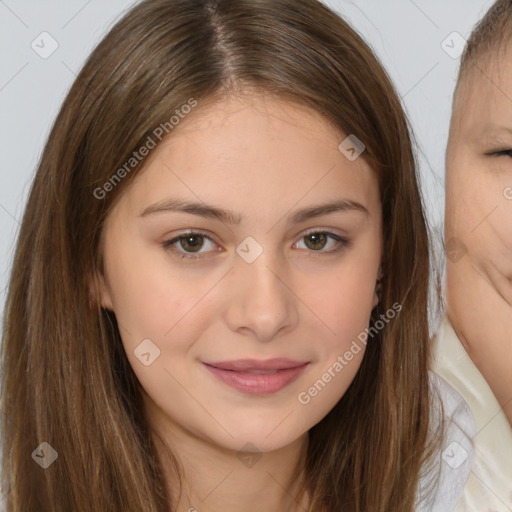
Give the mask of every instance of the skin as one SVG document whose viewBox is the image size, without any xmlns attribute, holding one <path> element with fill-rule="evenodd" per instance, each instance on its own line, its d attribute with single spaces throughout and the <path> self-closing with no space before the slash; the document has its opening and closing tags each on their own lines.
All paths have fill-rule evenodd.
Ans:
<svg viewBox="0 0 512 512">
<path fill-rule="evenodd" d="M 488 383 L 512 425 L 512 120 L 512 55 L 509 49 L 497 57 L 481 59 L 463 80 L 457 92 L 447 153 L 446 208 L 446 237 L 448 250 L 452 247 L 456 250 L 447 258 L 447 292 L 448 316 L 457 334 L 473 361 Z"/>
<path fill-rule="evenodd" d="M 363 349 L 306 406 L 298 402 L 298 395 L 312 386 L 368 325 L 371 311 L 378 302 L 375 289 L 381 256 L 381 208 L 377 178 L 363 158 L 350 162 L 337 148 L 345 138 L 314 111 L 252 91 L 197 107 L 152 154 L 145 168 L 129 186 L 108 216 L 102 235 L 105 275 L 101 279 L 101 303 L 116 313 L 127 356 L 143 388 L 146 413 L 150 423 L 181 462 L 185 477 L 177 512 L 298 510 L 308 501 L 296 502 L 298 480 L 292 478 L 292 471 L 304 460 L 308 443 L 308 430 L 324 418 L 342 397 L 360 367 Z M 262 359 L 285 357 L 310 363 L 297 380 L 280 391 L 266 396 L 248 395 L 225 385 L 204 368 L 201 362 L 249 358 Z M 239 225 L 186 212 L 161 211 L 140 217 L 142 210 L 171 196 L 180 200 L 207 203 L 241 216 Z M 335 211 L 295 223 L 287 221 L 297 210 L 339 199 L 357 201 L 367 210 Z M 192 247 L 174 241 L 174 252 L 161 246 L 189 229 L 199 230 L 211 238 L 192 245 L 201 252 L 197 261 L 182 258 Z M 143 366 L 133 351 L 147 337 L 162 351 L 150 366 Z M 247 263 L 235 250 L 250 235 L 264 251 L 253 263 Z M 345 247 L 329 237 L 312 250 L 306 232 L 311 229 L 347 237 L 351 243 Z M 179 491 L 171 465 L 164 463 L 174 497 Z M 250 466 L 239 459 L 242 451 L 258 455 L 258 461 Z M 340 252 L 328 254 L 327 250 L 341 246 Z"/>
</svg>

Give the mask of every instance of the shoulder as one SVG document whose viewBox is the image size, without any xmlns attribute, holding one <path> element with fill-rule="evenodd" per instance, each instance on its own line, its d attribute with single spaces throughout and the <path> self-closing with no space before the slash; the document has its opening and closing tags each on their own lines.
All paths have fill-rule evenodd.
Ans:
<svg viewBox="0 0 512 512">
<path fill-rule="evenodd" d="M 433 372 L 430 372 L 430 384 L 432 392 L 431 411 L 431 437 L 440 436 L 439 443 L 432 456 L 425 466 L 425 470 L 420 481 L 416 511 L 421 512 L 452 512 L 463 495 L 465 486 L 469 476 L 474 457 L 474 448 L 472 439 L 476 434 L 476 428 L 474 418 L 470 408 L 464 399 L 450 384 Z"/>
<path fill-rule="evenodd" d="M 433 351 L 433 369 L 459 392 L 467 402 L 473 412 L 478 434 L 474 437 L 475 456 L 469 478 L 464 490 L 464 495 L 456 511 L 499 511 L 512 510 L 512 429 L 503 410 L 486 381 L 463 347 L 447 317 L 445 316 L 434 340 Z"/>
</svg>

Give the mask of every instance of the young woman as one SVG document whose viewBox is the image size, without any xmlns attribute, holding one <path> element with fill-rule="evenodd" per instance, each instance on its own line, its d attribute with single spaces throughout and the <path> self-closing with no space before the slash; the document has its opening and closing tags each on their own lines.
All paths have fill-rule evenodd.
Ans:
<svg viewBox="0 0 512 512">
<path fill-rule="evenodd" d="M 145 0 L 124 16 L 92 53 L 67 96 L 50 135 L 33 184 L 20 231 L 6 307 L 2 354 L 3 485 L 8 512 L 40 510 L 135 511 L 374 511 L 451 510 L 472 457 L 457 466 L 460 480 L 445 480 L 439 441 L 443 428 L 437 394 L 453 398 L 445 404 L 449 416 L 464 405 L 436 380 L 429 378 L 427 309 L 429 245 L 407 123 L 391 82 L 366 44 L 341 18 L 316 0 Z"/>
</svg>

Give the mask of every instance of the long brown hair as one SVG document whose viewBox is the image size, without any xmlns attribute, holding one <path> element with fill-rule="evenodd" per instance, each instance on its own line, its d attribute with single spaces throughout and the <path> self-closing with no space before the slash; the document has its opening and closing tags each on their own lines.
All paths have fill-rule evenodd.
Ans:
<svg viewBox="0 0 512 512">
<path fill-rule="evenodd" d="M 172 502 L 157 449 L 144 416 L 140 386 L 123 350 L 115 316 L 101 307 L 91 294 L 90 277 L 103 271 L 99 241 L 103 224 L 116 200 L 143 167 L 144 157 L 127 171 L 126 164 L 161 125 L 192 98 L 199 105 L 249 85 L 313 108 L 344 133 L 356 135 L 367 146 L 363 156 L 378 175 L 383 211 L 383 275 L 380 302 L 372 314 L 371 327 L 397 302 L 403 307 L 397 317 L 371 332 L 361 368 L 345 395 L 325 418 L 311 429 L 304 477 L 311 497 L 309 511 L 412 512 L 419 478 L 426 454 L 429 424 L 428 343 L 427 301 L 429 272 L 429 245 L 408 123 L 389 78 L 365 42 L 335 13 L 317 0 L 145 0 L 129 11 L 114 27 L 91 54 L 66 97 L 44 149 L 28 199 L 18 239 L 5 310 L 2 349 L 2 482 L 9 512 L 43 511 L 167 512 Z M 43 441 L 57 450 L 59 458 L 44 471 L 30 456 Z M 104 186 L 124 165 L 125 172 L 114 186 Z"/>
</svg>

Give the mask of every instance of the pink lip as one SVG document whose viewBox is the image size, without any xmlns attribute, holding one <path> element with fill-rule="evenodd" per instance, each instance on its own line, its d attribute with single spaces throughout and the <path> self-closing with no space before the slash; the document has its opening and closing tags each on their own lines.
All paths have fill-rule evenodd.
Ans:
<svg viewBox="0 0 512 512">
<path fill-rule="evenodd" d="M 203 363 L 218 368 L 228 370 L 239 371 L 264 370 L 281 370 L 295 368 L 303 365 L 307 363 L 307 361 L 297 361 L 285 358 L 276 358 L 265 360 L 249 359 L 245 359 L 229 361 L 211 362 Z"/>
<path fill-rule="evenodd" d="M 226 384 L 244 393 L 265 395 L 274 393 L 284 388 L 296 379 L 309 364 L 309 362 L 294 361 L 289 359 L 280 358 L 261 361 L 250 359 L 209 363 L 202 363 L 213 375 Z M 255 371 L 273 371 L 276 373 L 250 373 Z"/>
</svg>

